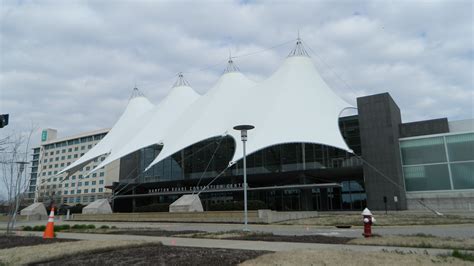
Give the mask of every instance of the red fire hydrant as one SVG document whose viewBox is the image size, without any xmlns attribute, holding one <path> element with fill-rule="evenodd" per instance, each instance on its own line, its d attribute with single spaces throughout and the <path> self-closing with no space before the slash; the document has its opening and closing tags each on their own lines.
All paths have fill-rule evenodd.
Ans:
<svg viewBox="0 0 474 266">
<path fill-rule="evenodd" d="M 372 233 L 371 227 L 372 225 L 375 221 L 375 219 L 372 214 L 368 208 L 365 208 L 362 213 L 364 225 L 364 232 L 363 234 L 365 238 L 371 237 Z"/>
</svg>

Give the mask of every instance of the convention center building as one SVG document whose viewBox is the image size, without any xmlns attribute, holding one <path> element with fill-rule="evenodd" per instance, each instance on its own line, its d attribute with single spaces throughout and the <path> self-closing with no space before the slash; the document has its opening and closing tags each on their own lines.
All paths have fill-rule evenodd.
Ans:
<svg viewBox="0 0 474 266">
<path fill-rule="evenodd" d="M 445 118 L 403 123 L 399 107 L 388 92 L 356 98 L 356 107 L 348 103 L 331 90 L 318 73 L 299 39 L 295 47 L 277 70 L 269 78 L 257 83 L 244 76 L 231 58 L 224 72 L 215 85 L 202 95 L 195 92 L 181 74 L 167 96 L 157 105 L 152 104 L 138 89 L 134 90 L 125 111 L 109 132 L 93 147 L 80 158 L 58 173 L 71 176 L 99 157 L 104 158 L 88 174 L 94 173 L 110 163 L 119 161 L 117 181 L 108 187 L 112 191 L 111 202 L 115 212 L 138 212 L 147 206 L 171 203 L 186 194 L 198 194 L 205 210 L 212 210 L 217 206 L 243 201 L 243 159 L 245 153 L 249 202 L 263 208 L 281 211 L 319 211 L 360 210 L 366 207 L 376 210 L 400 210 L 426 208 L 445 209 L 474 209 L 474 120 L 449 121 Z M 233 129 L 239 125 L 251 125 L 246 142 L 241 141 L 241 131 Z"/>
</svg>

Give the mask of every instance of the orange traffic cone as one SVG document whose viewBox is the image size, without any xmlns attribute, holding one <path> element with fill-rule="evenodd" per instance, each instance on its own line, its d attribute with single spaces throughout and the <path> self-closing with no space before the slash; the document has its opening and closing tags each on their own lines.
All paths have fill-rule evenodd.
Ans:
<svg viewBox="0 0 474 266">
<path fill-rule="evenodd" d="M 46 226 L 46 228 L 44 232 L 43 237 L 45 239 L 50 238 L 54 238 L 54 207 L 52 207 L 48 220 L 48 222 Z"/>
</svg>

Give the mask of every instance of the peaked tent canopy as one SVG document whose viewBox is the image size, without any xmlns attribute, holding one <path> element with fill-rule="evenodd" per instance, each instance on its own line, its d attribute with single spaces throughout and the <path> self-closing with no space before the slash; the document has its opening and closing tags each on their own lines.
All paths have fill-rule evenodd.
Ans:
<svg viewBox="0 0 474 266">
<path fill-rule="evenodd" d="M 90 172 L 92 172 L 120 158 L 140 149 L 156 144 L 161 145 L 163 138 L 171 125 L 175 122 L 178 117 L 188 109 L 190 105 L 198 99 L 200 95 L 194 91 L 181 73 L 180 73 L 176 82 L 169 93 L 150 113 L 149 120 L 143 121 L 143 125 L 139 128 L 135 130 L 134 135 L 130 137 L 128 141 L 125 138 L 122 142 L 123 146 L 119 149 L 113 150 L 111 154 L 101 163 L 97 167 Z"/>
<path fill-rule="evenodd" d="M 248 95 L 250 89 L 256 84 L 239 71 L 232 59 L 229 59 L 228 65 L 223 74 L 212 88 L 189 108 L 172 127 L 170 127 L 163 141 L 164 146 L 156 159 L 151 163 L 149 167 L 169 156 L 191 145 L 212 137 L 225 135 L 229 134 L 228 130 L 232 124 L 232 120 L 235 115 L 235 109 L 239 103 L 238 100 L 242 95 Z"/>
<path fill-rule="evenodd" d="M 136 88 L 134 88 L 127 106 L 125 110 L 109 132 L 108 132 L 106 136 L 90 150 L 77 160 L 59 172 L 58 175 L 68 171 L 68 174 L 72 174 L 89 163 L 97 157 L 108 154 L 113 151 L 119 149 L 124 140 L 131 138 L 135 133 L 136 128 L 140 126 L 143 122 L 148 120 L 147 114 L 154 107 L 145 96 Z"/>
<path fill-rule="evenodd" d="M 242 143 L 240 139 L 240 133 L 232 128 L 237 125 L 247 124 L 255 126 L 255 130 L 248 131 L 247 154 L 278 144 L 303 142 L 328 145 L 351 152 L 341 135 L 338 123 L 339 116 L 344 109 L 352 106 L 335 94 L 328 86 L 321 77 L 308 56 L 299 38 L 296 46 L 282 65 L 273 75 L 266 80 L 256 85 L 252 86 L 236 73 L 231 76 L 223 75 L 216 86 L 209 93 L 208 97 L 196 102 L 194 108 L 168 132 L 167 138 L 164 139 L 164 148 L 147 169 L 169 156 L 190 145 L 208 138 L 224 134 L 232 136 L 236 142 L 236 149 L 230 165 L 242 158 Z M 229 84 L 227 89 L 219 87 L 225 82 Z"/>
</svg>

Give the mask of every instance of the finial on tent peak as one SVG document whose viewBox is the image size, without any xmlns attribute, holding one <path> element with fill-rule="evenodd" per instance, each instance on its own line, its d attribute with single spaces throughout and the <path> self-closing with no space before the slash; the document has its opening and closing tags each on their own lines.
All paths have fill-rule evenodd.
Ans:
<svg viewBox="0 0 474 266">
<path fill-rule="evenodd" d="M 186 79 L 185 80 L 183 72 L 180 72 L 176 75 L 178 75 L 178 78 L 174 84 L 173 87 L 174 89 L 174 87 L 187 86 L 189 87 L 190 85 Z"/>
<path fill-rule="evenodd" d="M 305 49 L 303 45 L 302 40 L 300 36 L 300 32 L 298 28 L 297 38 L 296 41 L 296 45 L 294 49 L 292 50 L 288 56 L 288 57 L 299 56 L 304 56 L 309 57 L 309 55 Z"/>
<path fill-rule="evenodd" d="M 230 50 L 229 51 L 229 57 L 227 66 L 224 71 L 224 74 L 234 72 L 240 72 L 240 70 L 236 65 L 233 60 L 232 57 Z"/>
<path fill-rule="evenodd" d="M 145 95 L 135 86 L 133 89 L 132 93 L 130 97 L 130 99 L 138 97 L 145 97 Z"/>
</svg>

